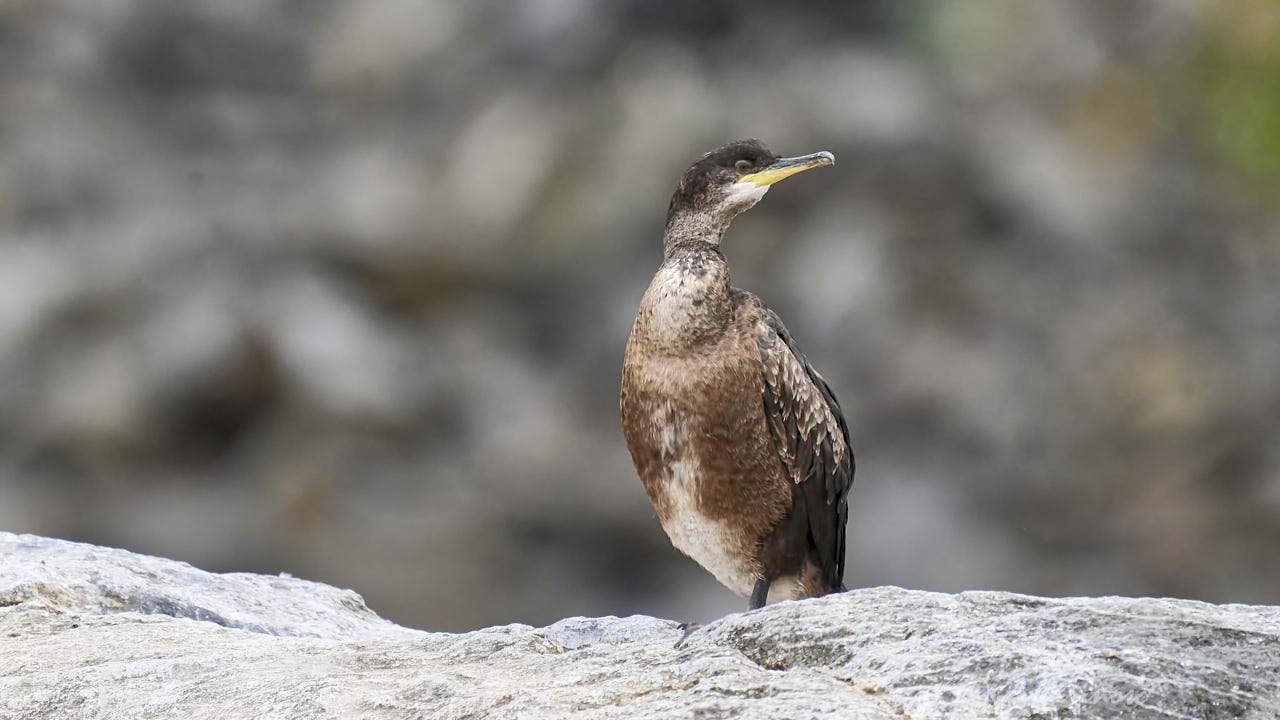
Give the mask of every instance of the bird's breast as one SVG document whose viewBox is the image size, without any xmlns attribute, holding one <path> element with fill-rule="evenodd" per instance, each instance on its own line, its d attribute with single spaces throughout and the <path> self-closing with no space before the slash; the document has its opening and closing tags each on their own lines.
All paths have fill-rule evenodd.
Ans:
<svg viewBox="0 0 1280 720">
<path fill-rule="evenodd" d="M 731 304 L 726 275 L 720 267 L 695 265 L 691 267 L 678 264 L 661 268 L 652 281 L 642 301 L 635 331 L 641 332 L 654 350 L 670 355 L 678 355 L 692 352 L 724 337 L 728 331 L 731 318 Z"/>
</svg>

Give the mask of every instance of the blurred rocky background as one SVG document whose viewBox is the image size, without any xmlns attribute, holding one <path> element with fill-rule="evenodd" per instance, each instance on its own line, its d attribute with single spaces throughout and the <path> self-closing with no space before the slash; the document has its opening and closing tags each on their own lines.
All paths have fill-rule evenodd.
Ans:
<svg viewBox="0 0 1280 720">
<path fill-rule="evenodd" d="M 665 206 L 678 175 L 699 152 L 751 135 L 788 154 L 830 149 L 838 165 L 789 180 L 735 225 L 725 246 L 738 283 L 774 305 L 843 401 L 859 459 L 851 512 L 848 583 L 946 590 L 985 588 L 1048 594 L 1168 595 L 1218 601 L 1280 603 L 1280 4 L 1270 0 L 791 2 L 334 0 L 0 0 L 0 528 L 126 547 L 217 570 L 282 571 L 359 590 L 375 610 L 401 623 L 437 630 L 633 611 L 701 621 L 744 605 L 668 545 L 631 467 L 616 419 L 621 353 L 640 296 L 658 262 Z"/>
</svg>

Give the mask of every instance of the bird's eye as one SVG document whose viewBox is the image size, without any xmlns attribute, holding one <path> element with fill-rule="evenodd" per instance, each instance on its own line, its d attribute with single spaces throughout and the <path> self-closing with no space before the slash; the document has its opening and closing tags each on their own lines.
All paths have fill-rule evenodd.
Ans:
<svg viewBox="0 0 1280 720">
<path fill-rule="evenodd" d="M 749 160 L 742 159 L 735 162 L 734 167 L 740 172 L 746 172 L 752 168 L 752 164 Z"/>
</svg>

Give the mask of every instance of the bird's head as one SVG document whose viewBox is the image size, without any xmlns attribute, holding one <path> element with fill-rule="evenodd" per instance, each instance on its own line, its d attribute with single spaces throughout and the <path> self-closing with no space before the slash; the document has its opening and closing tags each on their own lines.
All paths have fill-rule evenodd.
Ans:
<svg viewBox="0 0 1280 720">
<path fill-rule="evenodd" d="M 733 142 L 703 155 L 685 171 L 671 200 L 667 218 L 668 233 L 672 233 L 674 223 L 711 230 L 715 241 L 736 215 L 754 206 L 765 194 L 773 183 L 805 170 L 834 163 L 834 155 L 825 151 L 794 157 L 780 157 L 758 140 L 750 139 Z"/>
</svg>

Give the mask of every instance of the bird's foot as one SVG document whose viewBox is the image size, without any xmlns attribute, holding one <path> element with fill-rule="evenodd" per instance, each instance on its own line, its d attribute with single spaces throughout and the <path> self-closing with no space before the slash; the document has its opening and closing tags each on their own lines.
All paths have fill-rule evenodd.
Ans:
<svg viewBox="0 0 1280 720">
<path fill-rule="evenodd" d="M 688 639 L 694 632 L 703 627 L 701 623 L 694 623 L 689 622 L 678 625 L 676 629 L 684 631 L 681 637 L 674 646 L 675 649 L 682 649 Z"/>
</svg>

